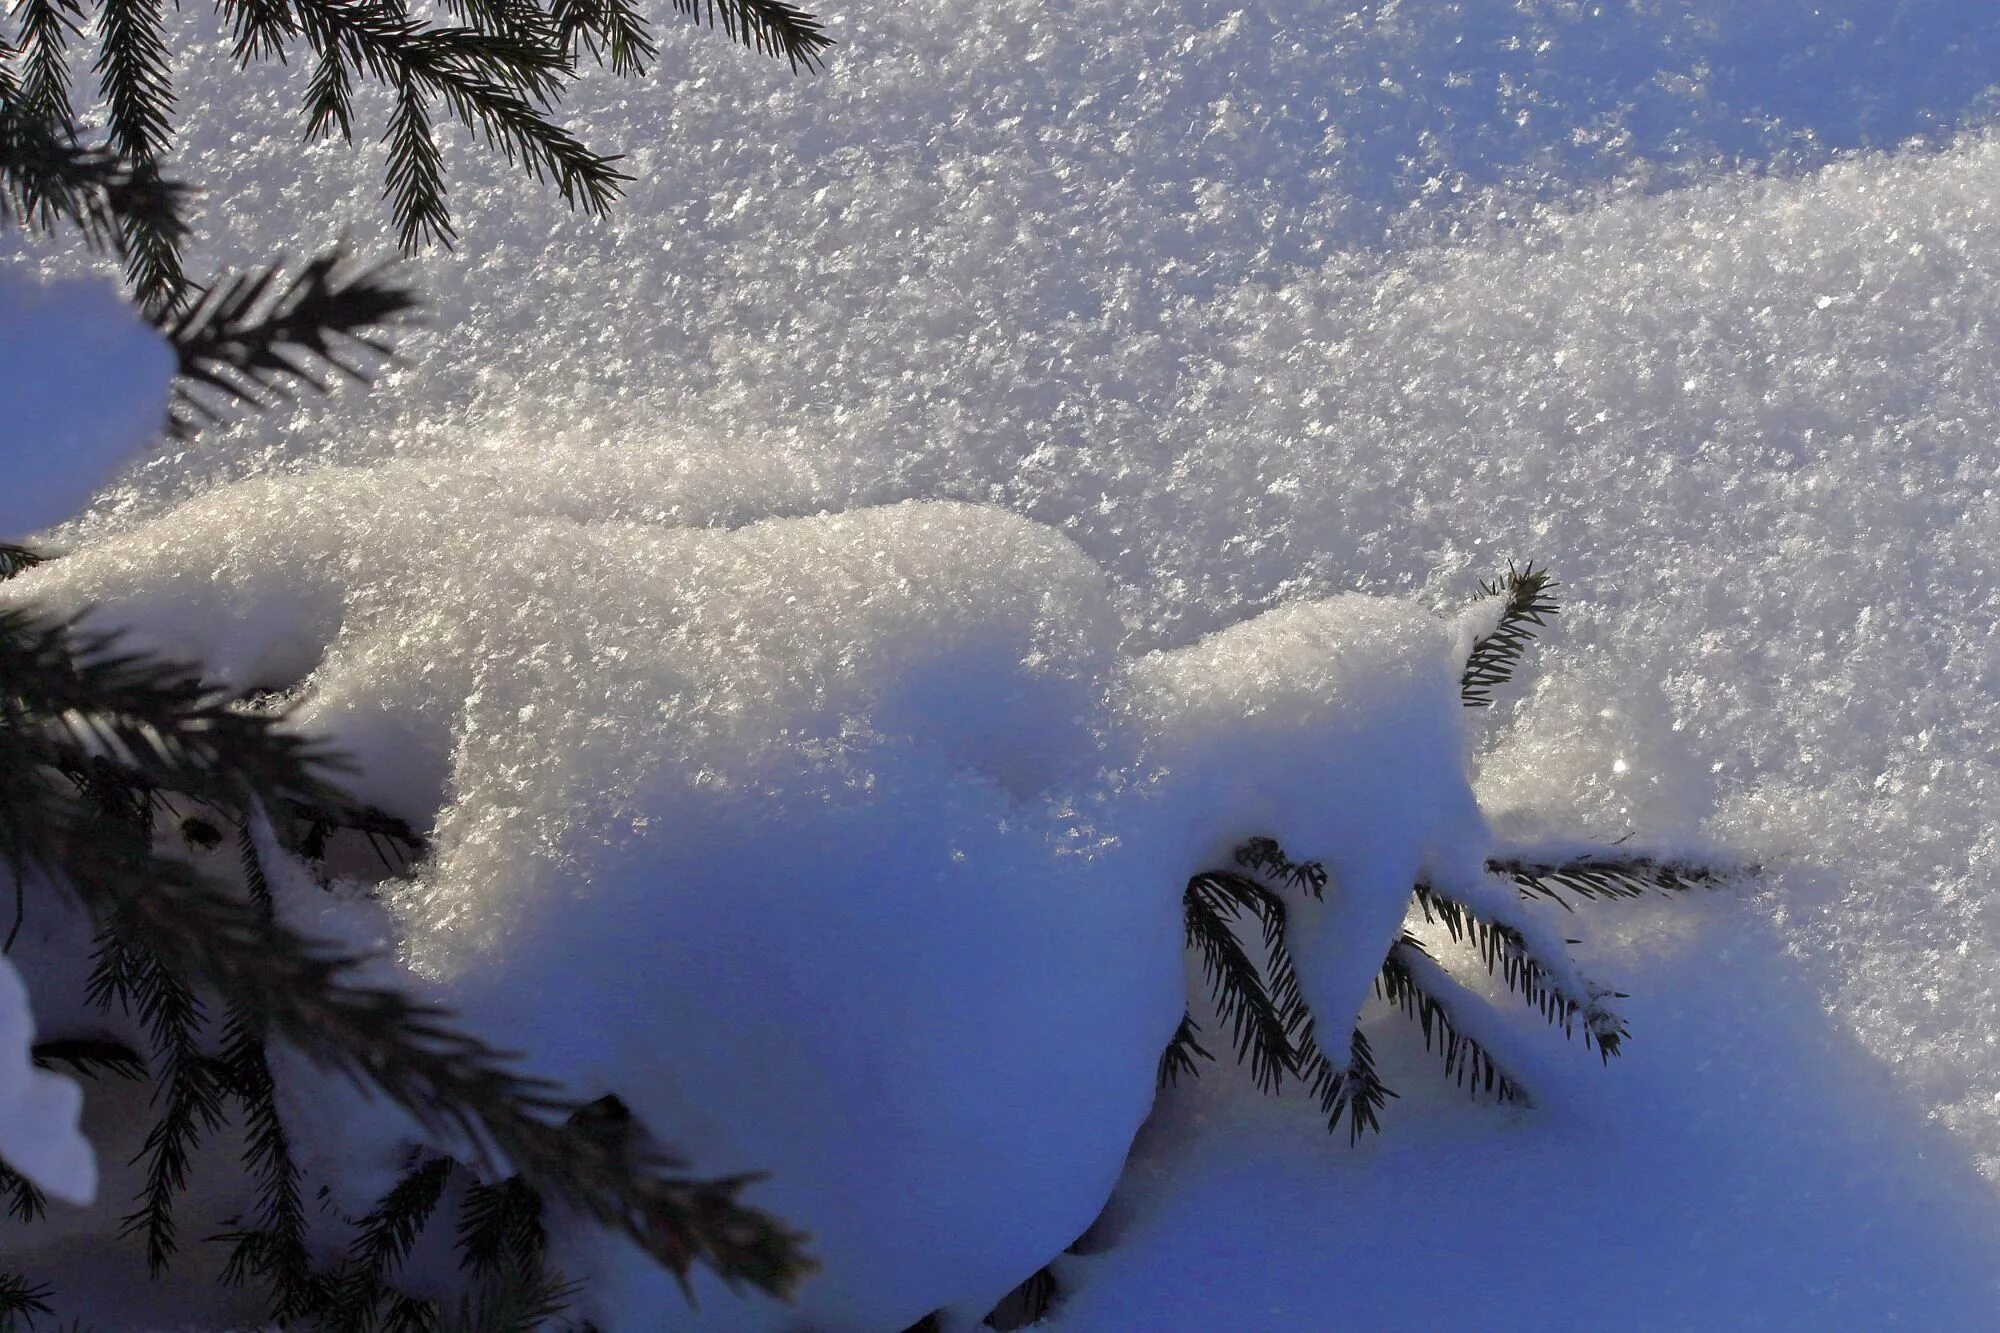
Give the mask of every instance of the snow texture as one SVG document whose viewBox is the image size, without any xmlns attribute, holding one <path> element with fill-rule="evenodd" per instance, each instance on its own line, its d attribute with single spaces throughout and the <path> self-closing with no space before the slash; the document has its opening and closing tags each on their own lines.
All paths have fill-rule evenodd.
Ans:
<svg viewBox="0 0 2000 1333">
<path fill-rule="evenodd" d="M 175 366 L 172 350 L 107 280 L 82 278 L 42 281 L 11 265 L 0 271 L 0 451 L 5 483 L 0 489 L 0 539 L 19 539 L 70 517 L 154 441 L 165 423 L 167 393 Z"/>
<path fill-rule="evenodd" d="M 78 1205 L 91 1203 L 97 1187 L 97 1169 L 91 1147 L 78 1128 L 83 1094 L 73 1079 L 36 1068 L 30 1056 L 36 1030 L 26 990 L 10 961 L 0 956 L 0 1161 L 53 1197 Z"/>
<path fill-rule="evenodd" d="M 1475 788 L 1497 834 L 1730 847 L 1765 867 L 1755 886 L 1691 915 L 1579 916 L 1590 973 L 1635 994 L 1623 1067 L 1521 1044 L 1538 1103 L 1528 1122 L 1424 1109 L 1412 1058 L 1381 1150 L 1289 1166 L 1315 1137 L 1251 1132 L 1298 1109 L 1222 1098 L 1139 1158 L 1122 1204 L 1136 1219 L 1070 1315 L 1081 1327 L 1171 1323 L 1170 1294 L 1208 1283 L 1214 1323 L 1248 1327 L 1249 1272 L 1302 1275 L 1290 1309 L 1350 1308 L 1418 1328 L 1436 1313 L 1382 1214 L 1439 1225 L 1495 1327 L 1531 1326 L 1566 1299 L 1579 1324 L 1870 1323 L 1993 1326 L 1991 1182 L 2000 1181 L 1999 807 L 2000 551 L 1999 139 L 1991 127 L 2000 12 L 1954 0 L 1588 5 L 1555 0 L 1163 6 L 885 1 L 832 14 L 843 45 L 828 75 L 800 80 L 664 20 L 663 68 L 644 84 L 594 80 L 568 106 L 639 178 L 609 225 L 572 218 L 500 166 L 452 152 L 467 247 L 416 268 L 435 314 L 376 387 L 156 454 L 59 537 L 84 554 L 39 586 L 111 603 L 160 642 L 212 653 L 243 685 L 314 679 L 301 714 L 359 753 L 369 794 L 437 822 L 446 855 L 405 903 L 413 958 L 580 1082 L 637 1058 L 607 1049 L 626 1021 L 572 1025 L 607 967 L 482 999 L 530 925 L 560 951 L 609 949 L 676 1003 L 729 971 L 697 938 L 602 939 L 613 901 L 711 924 L 743 896 L 730 946 L 756 959 L 782 903 L 845 941 L 869 934 L 852 879 L 864 853 L 909 874 L 871 889 L 912 940 L 959 957 L 1006 906 L 975 868 L 1040 867 L 1019 892 L 1064 903 L 1030 958 L 980 957 L 969 977 L 1055 975 L 1048 1070 L 1134 1053 L 1055 1022 L 1094 981 L 1066 975 L 1113 920 L 1170 945 L 1173 877 L 1260 818 L 1288 818 L 1284 763 L 1301 765 L 1303 803 L 1339 765 L 1212 674 L 1180 693 L 1198 713 L 1151 731 L 1138 683 L 1164 663 L 1264 637 L 1298 680 L 1317 602 L 1358 588 L 1448 610 L 1510 558 L 1553 562 L 1567 610 L 1520 696 L 1481 719 Z M 296 143 L 294 71 L 187 86 L 190 157 L 235 164 L 205 183 L 220 262 L 379 224 L 378 151 Z M 1069 1228 L 1143 1097 L 1128 1065 L 1033 1086 L 1112 1107 L 1037 1218 L 991 1228 L 996 1252 Z M 881 1014 L 860 1044 L 918 1068 L 976 1005 L 915 949 L 863 979 L 875 1001 L 948 1007 Z M 732 1126 L 704 1123 L 676 1069 L 728 1065 L 715 1031 L 657 1031 L 659 1086 L 641 1090 L 664 1136 L 728 1166 Z M 1225 754 L 1230 729 L 1279 755 L 1197 829 L 1139 828 L 1183 799 L 1147 756 Z M 1395 820 L 1407 862 L 1462 866 L 1484 836 L 1457 789 L 1430 788 Z M 1152 1041 L 1172 1002 L 1152 954 L 1097 1020 Z M 1396 697 L 1418 726 L 1408 755 L 1360 722 L 1338 735 L 1439 775 L 1455 722 Z M 1552 1196 L 1562 1258 L 1523 1261 L 1518 1202 Z M 1296 855 L 1344 856 L 1334 805 L 1282 833 Z M 885 578 L 874 602 L 855 584 L 923 557 L 953 611 Z M 811 1210 L 814 1174 L 781 1157 L 758 1199 Z M 856 1131 L 859 1173 L 921 1127 L 884 1122 Z M 832 965 L 783 954 L 802 980 L 781 1001 L 805 1012 Z M 225 67 L 227 34 L 205 26 L 186 68 Z M 700 817 L 763 790 L 768 824 Z M 857 1059 L 813 1068 L 842 1097 L 870 1074 Z M 898 1318 L 923 1293 L 899 1270 L 882 1297 Z M 654 1300 L 635 1268 L 619 1268 L 611 1300 Z M 1001 1138 L 992 1161 L 1032 1140 L 1035 1105 Z M 875 783 L 938 816 L 918 830 Z M 1385 636 L 1414 665 L 1432 633 Z M 1030 857 L 1075 830 L 1083 851 Z"/>
</svg>

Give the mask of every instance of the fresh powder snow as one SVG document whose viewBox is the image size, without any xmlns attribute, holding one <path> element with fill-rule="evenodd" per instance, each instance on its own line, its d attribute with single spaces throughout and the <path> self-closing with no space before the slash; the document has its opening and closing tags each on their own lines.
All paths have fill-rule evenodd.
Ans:
<svg viewBox="0 0 2000 1333">
<path fill-rule="evenodd" d="M 843 7 L 832 69 L 805 80 L 663 20 L 663 67 L 645 81 L 588 80 L 568 107 L 638 177 L 609 224 L 590 224 L 454 145 L 464 249 L 412 264 L 431 314 L 377 385 L 152 452 L 46 542 L 73 554 L 9 585 L 7 597 L 80 608 L 237 686 L 298 689 L 298 718 L 357 757 L 356 791 L 434 829 L 439 851 L 413 883 L 325 907 L 324 929 L 392 944 L 409 976 L 581 1094 L 615 1090 L 701 1171 L 768 1170 L 750 1197 L 809 1230 L 827 1267 L 791 1314 L 699 1282 L 700 1312 L 617 1242 L 559 1228 L 556 1258 L 613 1327 L 898 1327 L 941 1305 L 962 1321 L 1090 1230 L 1057 1264 L 1060 1328 L 1811 1327 L 2000 1324 L 2000 918 L 1995 911 L 2000 575 L 2000 140 L 1992 126 L 2000 15 L 1952 1 L 1641 5 L 1543 2 L 1127 6 L 944 2 Z M 1469 880 L 1494 839 L 1679 849 L 1759 869 L 1701 898 L 1537 916 L 1619 1000 L 1633 1038 L 1608 1068 L 1495 996 L 1494 1038 L 1535 1098 L 1528 1110 L 1464 1105 L 1402 1023 L 1362 1002 L 1413 873 Z M 1351 1149 L 1304 1099 L 1261 1100 L 1225 1059 L 1155 1102 L 1152 1070 L 1185 995 L 1179 888 L 1255 833 L 1334 870 L 1326 904 L 1294 903 L 1299 968 L 1326 1032 L 1360 1009 L 1394 1088 L 1382 1135 Z M 228 37 L 195 8 L 182 111 L 213 237 L 195 269 L 380 232 L 379 149 L 297 144 L 295 71 L 226 74 Z M 1451 676 L 1474 583 L 1528 557 L 1555 567 L 1565 612 L 1490 715 L 1458 709 Z M 365 1102 L 297 1120 L 376 1189 L 408 1129 Z M 195 1284 L 78 1294 L 124 1311 L 203 1311 Z M 7 1223 L 10 1259 L 76 1253 Z M 10 539 L 83 500 L 51 488 Z M 41 247 L 9 265 L 71 273 L 79 261 Z M 59 998 L 24 965 L 44 1027 Z M 130 1195 L 106 1150 L 108 1216 Z"/>
</svg>

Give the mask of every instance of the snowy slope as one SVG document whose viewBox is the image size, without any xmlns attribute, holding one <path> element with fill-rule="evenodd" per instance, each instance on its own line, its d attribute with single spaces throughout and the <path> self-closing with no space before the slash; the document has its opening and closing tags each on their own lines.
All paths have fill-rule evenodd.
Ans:
<svg viewBox="0 0 2000 1333">
<path fill-rule="evenodd" d="M 1363 587 L 1450 608 L 1509 556 L 1553 561 L 1569 605 L 1522 703 L 1493 717 L 1477 790 L 1500 827 L 1730 847 L 1767 866 L 1755 886 L 1698 912 L 1589 917 L 1597 971 L 1633 993 L 1634 1042 L 1618 1068 L 1551 1047 L 1527 1118 L 1428 1105 L 1413 1062 L 1381 1144 L 1350 1155 L 1290 1115 L 1211 1088 L 1171 1107 L 1128 1177 L 1122 1245 L 1072 1264 L 1075 1327 L 1214 1326 L 1261 1289 L 1298 1324 L 1333 1302 L 1364 1326 L 1425 1326 L 1441 1293 L 1383 1214 L 1445 1228 L 1438 1242 L 1515 1297 L 1491 1322 L 1531 1325 L 1556 1301 L 1580 1324 L 1695 1325 L 1719 1303 L 1753 1325 L 1875 1322 L 1889 1312 L 1970 1329 L 2000 1321 L 1990 1256 L 2000 1144 L 1993 687 L 2000 681 L 2000 353 L 1992 325 L 2000 294 L 2000 141 L 1986 128 L 2000 71 L 2000 18 L 1975 3 L 1562 4 L 1037 5 L 1011 2 L 856 6 L 835 16 L 844 45 L 828 75 L 800 81 L 709 41 L 674 36 L 645 84 L 591 83 L 573 105 L 601 142 L 626 146 L 639 179 L 609 225 L 573 219 L 496 168 L 465 160 L 462 252 L 421 262 L 433 323 L 381 386 L 161 456 L 59 538 L 87 547 L 226 479 L 345 465 L 299 485 L 413 497 L 373 549 L 448 544 L 451 512 L 695 529 L 911 499 L 984 501 L 1061 531 L 1103 575 L 1118 651 L 1179 648 L 1274 605 Z M 191 151 L 253 148 L 209 196 L 217 256 L 246 260 L 330 234 L 333 218 L 377 235 L 372 167 L 293 142 L 294 85 L 273 74 L 188 88 Z M 1521 1236 L 1521 1194 L 1554 1218 L 1546 1251 Z M 1248 1258 L 1215 1240 L 1247 1227 L 1267 1241 Z"/>
</svg>

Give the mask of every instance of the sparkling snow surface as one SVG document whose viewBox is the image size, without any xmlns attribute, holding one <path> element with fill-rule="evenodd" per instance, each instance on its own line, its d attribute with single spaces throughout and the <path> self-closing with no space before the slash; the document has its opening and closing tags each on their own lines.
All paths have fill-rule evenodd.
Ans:
<svg viewBox="0 0 2000 1333">
<path fill-rule="evenodd" d="M 410 718 L 484 745 L 461 756 L 550 790 L 594 791 L 601 769 L 540 772 L 536 726 L 589 728 L 584 705 L 622 688 L 611 664 L 560 721 L 508 715 L 508 687 L 561 667 L 568 641 L 638 643 L 641 609 L 672 594 L 638 576 L 644 550 L 770 552 L 760 590 L 815 583 L 813 559 L 786 573 L 779 534 L 889 521 L 862 516 L 718 535 L 685 532 L 911 499 L 984 501 L 1038 522 L 1015 540 L 1103 574 L 1088 653 L 1182 649 L 1273 606 L 1364 588 L 1450 610 L 1508 557 L 1553 562 L 1567 609 L 1514 703 L 1486 718 L 1477 789 L 1498 830 L 1727 847 L 1766 867 L 1754 886 L 1697 908 L 1579 914 L 1594 973 L 1633 993 L 1629 1053 L 1613 1068 L 1524 1029 L 1520 1057 L 1539 1106 L 1506 1114 L 1434 1103 L 1419 1053 L 1394 1057 L 1386 1137 L 1355 1154 L 1217 1078 L 1168 1101 L 1115 1208 L 1117 1244 L 1068 1264 L 1076 1327 L 1300 1326 L 1334 1305 L 1370 1326 L 1429 1327 L 1446 1289 L 1489 1326 L 1578 1324 L 1816 1326 L 1903 1317 L 1961 1329 L 2000 1323 L 1992 1257 L 2000 1163 L 2000 792 L 1993 697 L 2000 680 L 2000 139 L 1989 128 L 2000 14 L 1961 0 L 1724 3 L 1040 4 L 1006 0 L 845 8 L 833 70 L 810 81 L 680 32 L 647 82 L 593 81 L 571 104 L 597 141 L 626 148 L 637 181 L 608 225 L 573 218 L 497 166 L 460 158 L 461 251 L 416 265 L 432 314 L 380 385 L 163 454 L 60 539 L 87 547 L 225 479 L 297 471 L 281 524 L 243 509 L 240 542 L 208 537 L 226 594 L 187 597 L 231 659 L 282 674 L 311 668 L 363 604 L 465 579 L 518 592 L 520 623 L 439 623 L 367 647 L 435 680 L 406 697 L 324 694 L 312 706 L 370 757 Z M 188 83 L 189 144 L 241 164 L 203 181 L 222 260 L 379 233 L 378 162 L 295 142 L 299 77 Z M 1067 717 L 1019 681 L 940 669 L 906 703 L 995 768 L 995 792 L 1069 771 L 1089 724 L 998 754 L 1013 719 Z M 587 926 L 542 906 L 523 919 L 554 931 L 547 1012 L 562 1014 Z M 535 646 L 539 606 L 563 611 L 518 675 L 471 683 L 471 640 Z M 691 747 L 735 716 L 685 698 L 648 733 Z M 448 797 L 444 766 L 374 766 L 378 795 Z M 814 681 L 770 666 L 771 699 L 743 687 L 745 737 Z M 989 961 L 1059 976 L 1088 944 L 1051 928 L 1042 958 Z M 696 822 L 640 834 L 693 864 L 719 835 Z M 480 924 L 438 894 L 453 949 L 476 947 Z M 979 588 L 978 544 L 953 528 L 942 552 Z M 548 1047 L 553 1069 L 576 1075 L 616 1052 Z M 662 1034 L 663 1080 L 709 1036 Z M 1291 849 L 1334 858 L 1302 825 Z M 446 817 L 504 824 L 500 805 Z M 1157 1020 L 1134 990 L 1133 1031 Z"/>
</svg>

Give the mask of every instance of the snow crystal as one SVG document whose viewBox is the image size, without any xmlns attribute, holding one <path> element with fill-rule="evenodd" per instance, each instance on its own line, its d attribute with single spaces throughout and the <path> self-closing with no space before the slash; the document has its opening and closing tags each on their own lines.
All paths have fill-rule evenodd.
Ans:
<svg viewBox="0 0 2000 1333">
<path fill-rule="evenodd" d="M 6 481 L 0 489 L 0 539 L 19 539 L 71 516 L 154 440 L 165 423 L 166 397 L 175 365 L 171 349 L 109 282 L 99 279 L 38 280 L 12 267 L 0 270 L 0 465 Z"/>
<path fill-rule="evenodd" d="M 26 990 L 10 961 L 0 956 L 0 1160 L 52 1196 L 79 1206 L 91 1203 L 97 1188 L 97 1170 L 91 1147 L 78 1129 L 83 1093 L 73 1079 L 36 1068 L 31 1059 L 35 1028 Z"/>
</svg>

